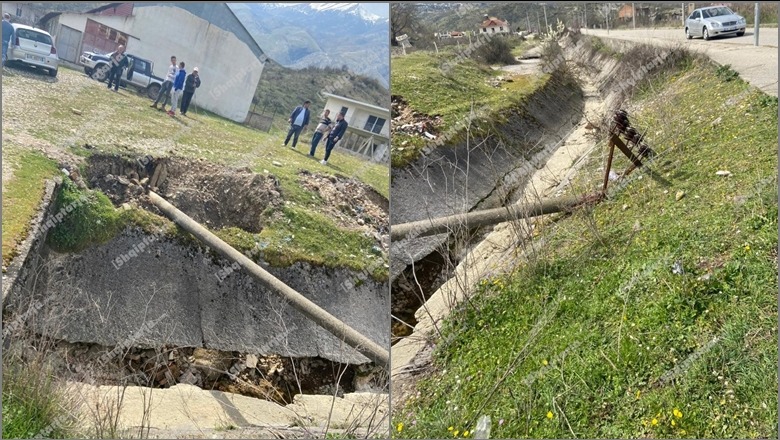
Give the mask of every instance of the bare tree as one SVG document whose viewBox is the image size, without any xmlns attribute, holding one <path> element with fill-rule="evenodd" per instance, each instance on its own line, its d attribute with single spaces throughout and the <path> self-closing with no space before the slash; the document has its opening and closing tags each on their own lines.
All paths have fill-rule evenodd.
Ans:
<svg viewBox="0 0 780 440">
<path fill-rule="evenodd" d="M 391 4 L 391 44 L 394 46 L 398 46 L 397 37 L 406 32 L 408 32 L 414 27 L 418 20 L 416 4 L 411 3 L 395 2 Z"/>
</svg>

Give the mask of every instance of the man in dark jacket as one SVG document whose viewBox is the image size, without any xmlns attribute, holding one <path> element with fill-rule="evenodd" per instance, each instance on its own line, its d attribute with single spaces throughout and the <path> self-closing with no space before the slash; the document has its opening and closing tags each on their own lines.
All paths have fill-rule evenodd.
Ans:
<svg viewBox="0 0 780 440">
<path fill-rule="evenodd" d="M 114 83 L 114 89 L 117 93 L 120 83 L 122 74 L 125 68 L 127 68 L 129 64 L 129 60 L 125 53 L 125 47 L 121 44 L 109 57 L 110 59 L 109 63 L 110 67 L 108 78 L 108 89 L 110 89 Z"/>
<path fill-rule="evenodd" d="M 335 123 L 327 138 L 326 146 L 326 150 L 324 158 L 320 163 L 326 166 L 332 150 L 335 146 L 344 136 L 347 130 L 348 124 L 344 118 L 344 114 L 340 112 L 337 114 Z"/>
<path fill-rule="evenodd" d="M 294 136 L 291 148 L 295 149 L 299 136 L 302 131 L 309 123 L 310 112 L 309 111 L 310 101 L 306 100 L 301 106 L 297 106 L 293 111 L 288 121 L 291 125 L 284 143 L 285 148 L 286 147 L 291 137 Z"/>
<path fill-rule="evenodd" d="M 199 77 L 199 71 L 198 67 L 195 67 L 192 73 L 186 77 L 183 94 L 181 106 L 181 115 L 186 115 L 189 106 L 196 89 L 201 85 L 201 81 Z"/>
<path fill-rule="evenodd" d="M 4 67 L 7 60 L 7 52 L 11 43 L 12 38 L 14 33 L 14 29 L 10 21 L 10 13 L 4 13 L 2 23 L 2 62 Z"/>
</svg>

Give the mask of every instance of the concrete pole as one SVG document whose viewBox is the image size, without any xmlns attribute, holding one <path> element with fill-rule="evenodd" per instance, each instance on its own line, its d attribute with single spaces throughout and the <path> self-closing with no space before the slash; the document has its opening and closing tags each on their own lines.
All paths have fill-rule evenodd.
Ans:
<svg viewBox="0 0 780 440">
<path fill-rule="evenodd" d="M 636 12 L 635 5 L 636 4 L 632 3 L 632 23 L 633 29 L 636 29 Z"/>
<path fill-rule="evenodd" d="M 681 10 L 682 14 L 682 23 L 683 29 L 685 26 L 685 21 L 687 16 L 685 7 L 685 3 L 682 3 Z"/>
<path fill-rule="evenodd" d="M 607 34 L 609 34 L 609 17 L 610 11 L 609 4 L 605 4 L 605 10 L 606 12 L 605 17 Z"/>
<path fill-rule="evenodd" d="M 229 245 L 154 192 L 149 191 L 150 201 L 174 222 L 199 239 L 208 246 L 227 258 L 241 265 L 248 273 L 254 277 L 270 290 L 282 296 L 299 311 L 329 332 L 377 364 L 385 368 L 389 368 L 389 351 L 361 334 L 270 274 L 246 256 Z"/>
<path fill-rule="evenodd" d="M 756 2 L 754 7 L 755 13 L 754 22 L 755 20 L 754 27 L 754 44 L 755 46 L 759 46 L 759 32 L 760 10 L 760 3 Z"/>
<path fill-rule="evenodd" d="M 436 54 L 439 54 L 438 47 L 435 41 L 434 40 L 435 51 L 436 49 Z"/>
<path fill-rule="evenodd" d="M 391 240 L 401 240 L 408 236 L 423 237 L 449 232 L 460 227 L 473 228 L 498 224 L 503 222 L 555 213 L 571 209 L 583 203 L 583 197 L 564 197 L 544 201 L 531 205 L 513 205 L 506 207 L 490 209 L 432 219 L 423 220 L 391 226 Z"/>
<path fill-rule="evenodd" d="M 546 9 L 546 3 L 543 3 L 542 6 L 543 6 L 543 10 L 545 21 L 545 31 L 546 33 L 549 28 L 548 19 L 547 20 Z"/>
<path fill-rule="evenodd" d="M 541 29 L 540 18 L 538 12 L 538 11 L 536 12 L 537 18 L 537 34 L 541 35 L 542 34 Z"/>
<path fill-rule="evenodd" d="M 584 3 L 583 8 L 583 14 L 584 28 L 587 29 L 587 3 Z"/>
<path fill-rule="evenodd" d="M 527 30 L 530 34 L 531 30 L 530 19 L 528 12 L 527 13 Z"/>
</svg>

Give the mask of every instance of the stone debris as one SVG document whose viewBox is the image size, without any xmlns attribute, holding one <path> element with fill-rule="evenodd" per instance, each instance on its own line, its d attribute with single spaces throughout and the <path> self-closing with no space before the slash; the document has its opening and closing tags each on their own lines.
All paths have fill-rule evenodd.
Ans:
<svg viewBox="0 0 780 440">
<path fill-rule="evenodd" d="M 442 118 L 438 115 L 430 116 L 412 109 L 402 97 L 393 94 L 391 102 L 391 115 L 392 119 L 391 130 L 392 134 L 397 134 L 402 133 L 421 137 L 427 140 L 432 140 L 437 138 L 439 129 L 443 122 Z"/>
</svg>

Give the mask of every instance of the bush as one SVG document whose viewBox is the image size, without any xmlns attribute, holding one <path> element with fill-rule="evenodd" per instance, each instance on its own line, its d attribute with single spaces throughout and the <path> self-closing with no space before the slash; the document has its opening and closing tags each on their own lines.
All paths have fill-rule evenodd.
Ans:
<svg viewBox="0 0 780 440">
<path fill-rule="evenodd" d="M 475 55 L 478 61 L 488 64 L 515 64 L 515 59 L 511 52 L 512 48 L 508 41 L 500 36 L 498 37 L 493 37 L 477 51 L 475 51 Z"/>
</svg>

